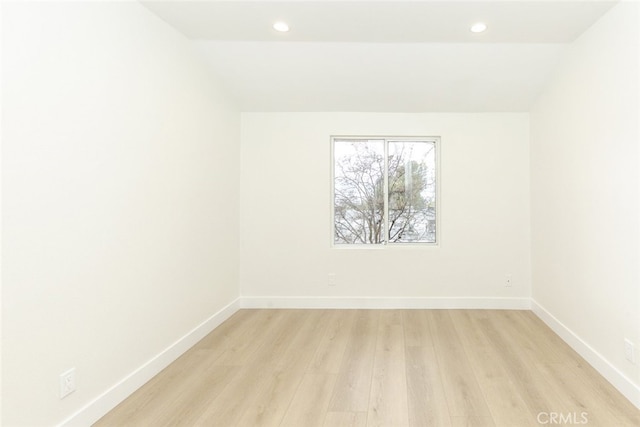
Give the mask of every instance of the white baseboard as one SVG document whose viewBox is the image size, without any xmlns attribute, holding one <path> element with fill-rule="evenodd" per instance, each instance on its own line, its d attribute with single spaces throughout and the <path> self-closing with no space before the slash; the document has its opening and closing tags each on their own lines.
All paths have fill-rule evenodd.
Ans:
<svg viewBox="0 0 640 427">
<path fill-rule="evenodd" d="M 533 299 L 531 299 L 532 311 L 571 347 L 630 401 L 640 410 L 640 386 L 635 384 L 599 353 Z"/>
<path fill-rule="evenodd" d="M 232 315 L 240 308 L 240 299 L 236 299 L 213 315 L 147 362 L 90 402 L 61 423 L 58 427 L 83 427 L 90 426 L 147 382 Z"/>
<path fill-rule="evenodd" d="M 497 309 L 530 310 L 530 298 L 487 298 L 483 297 L 465 298 L 435 297 L 300 297 L 287 297 L 255 296 L 241 298 L 241 308 L 273 308 L 306 309 Z"/>
</svg>

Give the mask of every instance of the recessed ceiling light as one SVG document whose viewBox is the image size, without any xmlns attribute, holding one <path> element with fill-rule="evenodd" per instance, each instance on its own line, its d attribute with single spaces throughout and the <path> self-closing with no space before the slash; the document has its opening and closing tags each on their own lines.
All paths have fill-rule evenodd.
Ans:
<svg viewBox="0 0 640 427">
<path fill-rule="evenodd" d="M 470 27 L 470 31 L 475 33 L 479 33 L 483 32 L 487 29 L 487 25 L 486 24 L 482 22 L 479 22 L 474 24 Z"/>
<path fill-rule="evenodd" d="M 289 31 L 289 27 L 287 23 L 280 21 L 281 22 L 276 22 L 273 26 L 274 29 L 279 32 L 287 32 Z"/>
</svg>

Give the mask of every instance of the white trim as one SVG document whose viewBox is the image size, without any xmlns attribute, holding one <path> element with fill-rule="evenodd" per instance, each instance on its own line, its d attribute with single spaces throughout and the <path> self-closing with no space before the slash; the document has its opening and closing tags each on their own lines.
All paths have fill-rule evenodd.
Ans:
<svg viewBox="0 0 640 427">
<path fill-rule="evenodd" d="M 58 425 L 60 427 L 83 426 L 91 425 L 97 421 L 126 398 L 156 375 L 237 311 L 241 307 L 240 299 L 238 298 L 220 310 L 144 364 L 108 389 Z"/>
<path fill-rule="evenodd" d="M 598 352 L 532 298 L 531 301 L 531 310 L 563 340 L 581 356 L 619 391 L 633 404 L 640 409 L 640 386 L 627 377 L 618 369 Z"/>
<path fill-rule="evenodd" d="M 270 296 L 252 296 L 241 298 L 241 308 L 271 308 L 324 309 L 497 309 L 530 310 L 530 298 L 503 298 L 481 297 L 462 298 L 440 297 L 292 297 Z"/>
</svg>

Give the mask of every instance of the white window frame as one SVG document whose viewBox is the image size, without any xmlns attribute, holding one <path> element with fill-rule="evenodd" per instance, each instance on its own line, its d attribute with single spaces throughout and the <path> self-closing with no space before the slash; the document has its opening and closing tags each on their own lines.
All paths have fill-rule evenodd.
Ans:
<svg viewBox="0 0 640 427">
<path fill-rule="evenodd" d="M 439 248 L 442 240 L 441 213 L 441 168 L 440 164 L 441 150 L 441 136 L 408 136 L 360 135 L 331 135 L 330 140 L 330 229 L 330 244 L 331 248 L 349 249 L 378 250 L 388 248 Z M 385 242 L 378 244 L 355 244 L 335 243 L 335 159 L 334 155 L 335 149 L 335 141 L 342 139 L 384 140 L 384 160 L 385 164 L 384 189 L 385 195 L 388 195 L 388 148 L 389 142 L 429 142 L 434 144 L 435 152 L 435 175 L 436 225 L 435 242 L 406 242 L 400 243 L 388 242 L 388 197 L 385 196 L 384 200 Z"/>
</svg>

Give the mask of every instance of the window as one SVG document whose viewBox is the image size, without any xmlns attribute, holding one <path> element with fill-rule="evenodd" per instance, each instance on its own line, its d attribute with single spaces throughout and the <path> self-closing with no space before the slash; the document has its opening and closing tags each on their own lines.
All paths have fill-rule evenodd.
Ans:
<svg viewBox="0 0 640 427">
<path fill-rule="evenodd" d="M 333 240 L 336 245 L 350 244 L 363 245 L 417 243 L 436 243 L 436 190 L 436 174 L 438 138 L 395 138 L 375 137 L 369 138 L 333 137 Z"/>
</svg>

